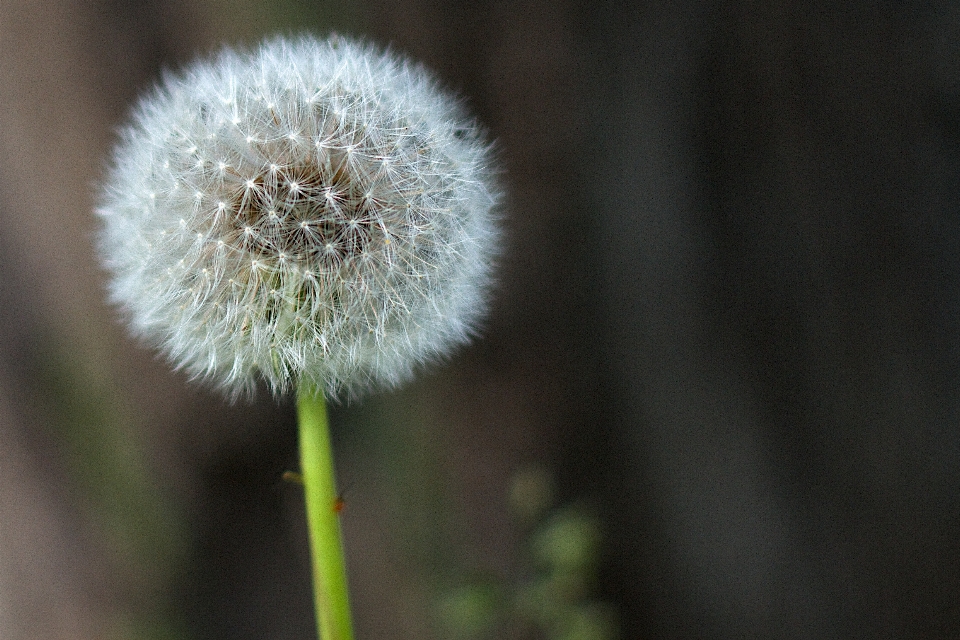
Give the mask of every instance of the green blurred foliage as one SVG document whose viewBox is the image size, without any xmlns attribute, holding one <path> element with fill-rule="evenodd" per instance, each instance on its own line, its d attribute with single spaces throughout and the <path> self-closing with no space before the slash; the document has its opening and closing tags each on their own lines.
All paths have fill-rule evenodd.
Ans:
<svg viewBox="0 0 960 640">
<path fill-rule="evenodd" d="M 441 638 L 453 640 L 478 640 L 492 638 L 542 637 L 548 640 L 615 640 L 619 637 L 615 612 L 612 606 L 595 599 L 603 540 L 601 522 L 589 509 L 577 503 L 559 506 L 553 504 L 554 489 L 551 475 L 541 466 L 535 465 L 518 471 L 513 478 L 509 499 L 517 519 L 526 526 L 526 560 L 530 570 L 529 575 L 512 583 L 503 580 L 487 579 L 465 584 L 448 591 L 437 600 L 436 613 Z"/>
</svg>

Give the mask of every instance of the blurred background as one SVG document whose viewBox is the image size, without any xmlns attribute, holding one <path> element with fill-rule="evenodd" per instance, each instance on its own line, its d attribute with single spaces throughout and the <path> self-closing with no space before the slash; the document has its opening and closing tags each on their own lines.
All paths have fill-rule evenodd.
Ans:
<svg viewBox="0 0 960 640">
<path fill-rule="evenodd" d="M 470 106 L 496 139 L 505 174 L 507 242 L 495 304 L 482 339 L 402 390 L 333 409 L 357 638 L 630 640 L 648 638 L 960 638 L 960 9 L 954 2 L 637 2 L 390 0 L 0 0 L 0 639 L 307 639 L 314 633 L 300 489 L 280 479 L 297 465 L 293 405 L 262 392 L 254 404 L 233 404 L 189 382 L 127 336 L 103 301 L 104 279 L 94 256 L 94 194 L 116 131 L 141 90 L 198 55 L 279 32 L 337 32 L 362 36 L 423 61 Z"/>
</svg>

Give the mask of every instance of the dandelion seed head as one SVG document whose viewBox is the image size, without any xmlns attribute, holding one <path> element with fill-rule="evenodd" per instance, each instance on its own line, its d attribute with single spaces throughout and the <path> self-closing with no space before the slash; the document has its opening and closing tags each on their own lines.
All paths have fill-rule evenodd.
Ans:
<svg viewBox="0 0 960 640">
<path fill-rule="evenodd" d="M 477 127 L 421 67 L 367 45 L 344 38 L 325 39 L 271 39 L 252 51 L 227 50 L 166 79 L 140 102 L 115 151 L 97 212 L 101 220 L 100 252 L 111 277 L 110 298 L 123 311 L 135 333 L 155 345 L 179 367 L 235 396 L 251 392 L 261 378 L 278 394 L 305 382 L 331 396 L 355 396 L 372 387 L 395 386 L 408 378 L 417 364 L 442 356 L 471 337 L 485 309 L 499 239 L 495 211 L 500 193 L 491 168 L 490 147 Z"/>
</svg>

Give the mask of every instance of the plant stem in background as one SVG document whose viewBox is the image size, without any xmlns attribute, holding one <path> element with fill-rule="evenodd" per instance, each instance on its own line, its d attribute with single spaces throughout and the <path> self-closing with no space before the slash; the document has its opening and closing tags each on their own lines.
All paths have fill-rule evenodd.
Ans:
<svg viewBox="0 0 960 640">
<path fill-rule="evenodd" d="M 340 531 L 339 516 L 336 506 L 337 496 L 331 440 L 324 396 L 314 388 L 300 388 L 298 403 L 300 461 L 304 489 L 313 578 L 315 611 L 319 640 L 353 640 L 353 634 L 344 557 Z"/>
</svg>

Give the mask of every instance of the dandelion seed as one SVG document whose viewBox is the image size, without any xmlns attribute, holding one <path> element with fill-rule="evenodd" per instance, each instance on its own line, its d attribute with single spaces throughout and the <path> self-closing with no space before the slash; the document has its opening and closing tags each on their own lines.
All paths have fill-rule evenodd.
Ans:
<svg viewBox="0 0 960 640">
<path fill-rule="evenodd" d="M 304 39 L 274 39 L 247 53 L 229 50 L 169 77 L 140 103 L 115 152 L 98 211 L 101 220 L 100 251 L 111 275 L 110 296 L 127 317 L 134 331 L 195 377 L 207 379 L 234 396 L 250 392 L 261 378 L 278 394 L 304 383 L 325 391 L 328 396 L 355 396 L 372 387 L 397 385 L 409 377 L 415 365 L 442 356 L 471 336 L 484 312 L 499 235 L 494 211 L 500 194 L 491 169 L 491 151 L 477 128 L 423 69 L 396 56 L 348 39 Z"/>
</svg>

